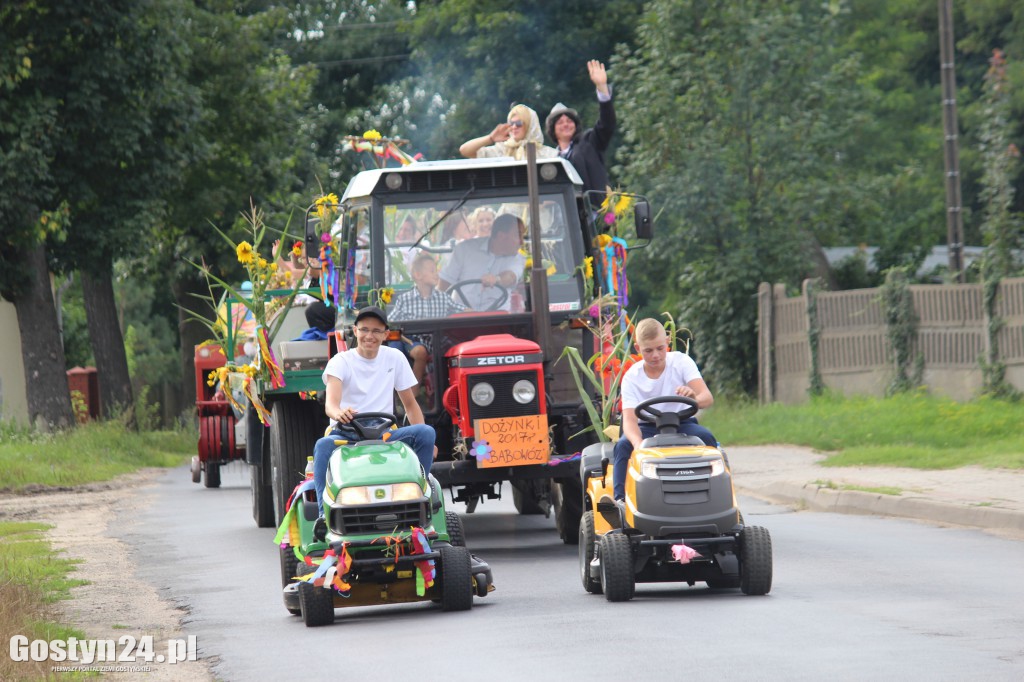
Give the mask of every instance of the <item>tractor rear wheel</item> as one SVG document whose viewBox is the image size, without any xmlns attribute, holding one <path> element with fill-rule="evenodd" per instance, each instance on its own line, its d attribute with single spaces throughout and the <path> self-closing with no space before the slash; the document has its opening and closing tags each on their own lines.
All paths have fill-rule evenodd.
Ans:
<svg viewBox="0 0 1024 682">
<path fill-rule="evenodd" d="M 583 491 L 580 477 L 558 479 L 552 482 L 550 492 L 555 514 L 556 527 L 564 544 L 569 545 L 575 544 L 579 541 L 580 524 L 583 511 Z"/>
<path fill-rule="evenodd" d="M 280 524 L 286 511 L 285 504 L 296 485 L 304 479 L 307 458 L 312 455 L 314 446 L 326 427 L 326 418 L 316 402 L 304 401 L 295 395 L 283 397 L 273 403 L 271 410 L 271 426 L 268 431 L 272 486 L 275 523 Z"/>
<path fill-rule="evenodd" d="M 449 537 L 449 541 L 452 546 L 466 547 L 466 545 L 463 525 L 461 519 L 457 513 L 453 511 L 445 511 L 445 523 Z"/>
<path fill-rule="evenodd" d="M 543 486 L 547 485 L 548 481 L 543 479 L 524 479 L 511 481 L 513 500 L 516 510 L 522 515 L 535 515 L 546 514 L 545 505 L 547 501 L 546 491 Z"/>
</svg>

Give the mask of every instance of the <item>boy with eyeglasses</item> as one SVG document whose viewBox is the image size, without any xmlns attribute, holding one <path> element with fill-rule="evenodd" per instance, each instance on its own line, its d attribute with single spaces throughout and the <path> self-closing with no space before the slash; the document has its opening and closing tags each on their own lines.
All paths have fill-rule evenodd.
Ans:
<svg viewBox="0 0 1024 682">
<path fill-rule="evenodd" d="M 356 347 L 341 352 L 332 357 L 323 373 L 323 380 L 326 386 L 325 412 L 331 420 L 331 433 L 318 440 L 314 448 L 314 481 L 319 511 L 323 514 L 323 495 L 330 455 L 335 450 L 335 439 L 359 440 L 359 434 L 348 424 L 362 412 L 394 412 L 393 393 L 397 391 L 410 425 L 392 431 L 389 441 L 405 442 L 415 452 L 425 473 L 429 473 L 436 452 L 434 428 L 425 424 L 422 411 L 413 394 L 417 383 L 405 354 L 384 344 L 388 330 L 387 314 L 379 307 L 368 306 L 359 311 L 353 326 L 357 343 Z"/>
</svg>

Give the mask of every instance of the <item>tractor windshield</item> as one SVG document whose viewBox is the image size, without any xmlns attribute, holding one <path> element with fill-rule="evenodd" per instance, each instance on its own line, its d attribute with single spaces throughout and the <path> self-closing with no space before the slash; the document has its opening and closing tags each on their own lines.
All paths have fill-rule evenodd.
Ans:
<svg viewBox="0 0 1024 682">
<path fill-rule="evenodd" d="M 529 224 L 528 200 L 526 194 L 500 197 L 384 204 L 384 280 L 394 293 L 388 311 L 404 321 L 446 317 L 463 312 L 524 313 L 530 311 L 529 282 L 532 247 L 529 233 L 509 237 L 514 245 L 497 246 L 498 235 L 492 236 L 493 221 L 505 214 L 513 214 Z M 570 229 L 570 220 L 576 217 L 566 213 L 563 194 L 541 195 L 540 217 L 543 261 L 548 275 L 550 310 L 555 311 L 575 311 L 581 308 L 581 282 L 576 253 L 583 248 L 579 228 Z M 510 287 L 484 287 L 479 280 L 492 270 L 513 272 L 516 281 Z M 370 261 L 370 239 L 359 239 L 356 248 L 356 263 Z M 437 291 L 439 282 L 445 293 Z"/>
</svg>

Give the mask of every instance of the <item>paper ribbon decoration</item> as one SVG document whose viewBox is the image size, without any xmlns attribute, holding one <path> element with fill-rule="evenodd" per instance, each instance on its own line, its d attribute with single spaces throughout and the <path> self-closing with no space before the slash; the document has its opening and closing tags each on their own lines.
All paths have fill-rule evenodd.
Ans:
<svg viewBox="0 0 1024 682">
<path fill-rule="evenodd" d="M 435 563 L 434 559 L 415 561 L 417 571 L 416 580 L 416 588 L 418 596 L 424 596 L 426 589 L 433 586 L 435 577 Z M 424 531 L 421 528 L 413 527 L 411 538 L 414 550 L 416 554 L 422 554 L 429 553 L 431 550 Z"/>
<path fill-rule="evenodd" d="M 576 453 L 562 457 L 558 457 L 550 459 L 547 464 L 549 466 L 555 466 L 567 462 L 575 461 L 581 459 L 581 452 L 576 452 Z"/>
<path fill-rule="evenodd" d="M 256 335 L 259 347 L 261 362 L 266 366 L 269 376 L 272 389 L 278 389 L 285 386 L 284 374 L 279 365 L 271 347 L 268 335 L 265 327 L 259 326 L 256 330 Z"/>
<path fill-rule="evenodd" d="M 423 159 L 422 154 L 411 156 L 399 148 L 394 142 L 387 140 L 381 140 L 376 143 L 356 137 L 347 137 L 345 141 L 349 144 L 341 146 L 344 151 L 363 152 L 369 152 L 386 161 L 391 158 L 404 166 Z"/>
<path fill-rule="evenodd" d="M 252 377 L 246 376 L 243 383 L 243 392 L 253 406 L 261 422 L 266 426 L 271 426 L 271 414 L 266 408 L 259 397 L 255 384 Z"/>
<path fill-rule="evenodd" d="M 306 491 L 315 489 L 314 481 L 310 479 L 303 479 L 293 490 L 286 503 L 286 512 L 274 538 L 274 543 L 283 548 L 289 547 L 298 548 L 301 544 L 301 538 L 298 526 L 298 517 L 299 503 Z M 305 560 L 305 556 L 296 548 L 296 556 L 301 560 Z"/>
<path fill-rule="evenodd" d="M 342 277 L 342 270 L 335 264 L 335 248 L 328 234 L 327 236 L 328 241 L 321 246 L 320 257 L 322 275 L 320 279 L 321 294 L 324 301 L 330 301 L 336 309 L 340 309 L 342 294 L 340 284 Z M 322 240 L 325 235 L 321 235 Z"/>
<path fill-rule="evenodd" d="M 625 309 L 628 305 L 628 283 L 625 270 L 627 251 L 626 253 L 627 243 L 620 237 L 613 237 L 601 249 L 601 255 L 607 293 L 615 295 L 620 309 Z"/>
</svg>

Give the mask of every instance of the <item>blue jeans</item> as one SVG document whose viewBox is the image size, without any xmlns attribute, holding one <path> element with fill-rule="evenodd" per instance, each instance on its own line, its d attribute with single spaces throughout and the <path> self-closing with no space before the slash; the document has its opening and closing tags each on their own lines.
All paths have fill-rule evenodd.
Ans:
<svg viewBox="0 0 1024 682">
<path fill-rule="evenodd" d="M 616 500 L 625 498 L 625 484 L 629 461 L 634 448 L 631 442 L 624 435 L 615 445 L 613 453 L 613 493 Z M 678 433 L 699 437 L 707 446 L 717 447 L 717 441 L 709 429 L 698 424 L 693 417 L 680 423 Z M 642 437 L 646 439 L 655 435 L 659 432 L 653 423 L 640 421 L 639 425 Z"/>
<path fill-rule="evenodd" d="M 314 482 L 317 498 L 318 509 L 323 515 L 323 495 L 326 485 L 326 477 L 330 456 L 336 448 L 335 439 L 345 439 L 351 442 L 360 440 L 358 434 L 350 427 L 339 425 L 327 436 L 319 439 L 314 448 Z M 433 450 L 435 443 L 435 432 L 432 426 L 421 424 L 414 424 L 391 431 L 388 442 L 403 442 L 413 449 L 425 473 L 429 474 L 433 459 Z"/>
</svg>

